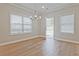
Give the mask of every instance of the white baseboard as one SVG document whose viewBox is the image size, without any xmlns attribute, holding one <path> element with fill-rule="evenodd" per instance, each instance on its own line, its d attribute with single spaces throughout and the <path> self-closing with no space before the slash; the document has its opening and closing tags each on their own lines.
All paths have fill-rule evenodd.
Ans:
<svg viewBox="0 0 79 59">
<path fill-rule="evenodd" d="M 45 38 L 47 36 L 41 35 L 38 36 L 41 37 Z"/>
<path fill-rule="evenodd" d="M 72 43 L 79 44 L 79 42 L 77 41 L 70 40 L 66 39 L 59 38 L 55 38 L 55 40 L 63 41 Z"/>
<path fill-rule="evenodd" d="M 6 45 L 19 42 L 27 40 L 36 38 L 40 37 L 44 37 L 40 35 L 37 36 L 30 37 L 23 39 L 18 40 L 7 42 L 1 43 L 0 46 Z"/>
</svg>

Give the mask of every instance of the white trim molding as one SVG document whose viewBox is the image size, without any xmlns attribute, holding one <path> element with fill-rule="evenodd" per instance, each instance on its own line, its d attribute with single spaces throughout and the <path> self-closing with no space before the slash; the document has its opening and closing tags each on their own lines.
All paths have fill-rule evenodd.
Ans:
<svg viewBox="0 0 79 59">
<path fill-rule="evenodd" d="M 77 41 L 70 40 L 61 38 L 56 38 L 55 36 L 55 40 L 57 40 L 67 42 L 78 44 L 79 44 L 79 42 Z"/>
<path fill-rule="evenodd" d="M 1 43 L 0 42 L 0 46 L 11 44 L 23 41 L 32 39 L 42 37 L 45 37 L 41 35 L 37 35 L 37 36 L 30 37 L 23 39 L 13 41 Z"/>
<path fill-rule="evenodd" d="M 25 7 L 19 4 L 14 3 L 12 4 L 6 4 L 12 6 L 13 6 L 17 8 L 19 8 L 23 10 L 27 11 L 32 14 L 33 14 L 33 9 L 29 8 L 30 7 Z"/>
</svg>

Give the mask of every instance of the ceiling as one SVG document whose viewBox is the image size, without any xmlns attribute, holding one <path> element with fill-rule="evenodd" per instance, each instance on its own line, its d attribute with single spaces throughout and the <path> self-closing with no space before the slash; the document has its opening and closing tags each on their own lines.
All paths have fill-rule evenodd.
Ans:
<svg viewBox="0 0 79 59">
<path fill-rule="evenodd" d="M 40 14 L 47 14 L 47 13 L 56 11 L 62 9 L 62 8 L 74 5 L 75 5 L 77 4 L 67 3 L 19 3 L 19 5 L 23 6 L 23 7 L 31 9 L 33 12 L 36 11 Z M 45 8 L 42 8 L 43 5 Z"/>
</svg>

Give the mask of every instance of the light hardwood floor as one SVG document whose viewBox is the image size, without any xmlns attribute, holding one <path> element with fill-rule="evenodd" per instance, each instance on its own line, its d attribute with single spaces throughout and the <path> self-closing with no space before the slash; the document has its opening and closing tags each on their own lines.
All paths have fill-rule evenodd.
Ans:
<svg viewBox="0 0 79 59">
<path fill-rule="evenodd" d="M 55 40 L 52 38 L 47 38 L 46 40 L 43 38 L 35 38 L 37 39 L 28 40 L 20 42 L 13 44 L 2 46 L 0 46 L 0 55 L 3 56 L 58 56 L 56 55 L 61 56 L 59 55 L 64 56 L 75 56 L 79 55 L 79 45 L 77 44 L 75 44 L 67 42 L 59 41 Z"/>
</svg>

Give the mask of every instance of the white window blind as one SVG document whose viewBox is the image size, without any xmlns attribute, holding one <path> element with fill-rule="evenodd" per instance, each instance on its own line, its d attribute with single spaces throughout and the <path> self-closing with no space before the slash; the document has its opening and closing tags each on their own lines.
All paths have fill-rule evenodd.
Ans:
<svg viewBox="0 0 79 59">
<path fill-rule="evenodd" d="M 14 15 L 10 15 L 11 17 L 10 16 L 11 25 L 10 23 L 11 27 L 11 33 L 17 33 L 15 34 L 20 33 L 22 33 L 22 16 Z"/>
<path fill-rule="evenodd" d="M 74 15 L 65 15 L 67 16 L 62 16 L 60 20 L 60 27 L 61 29 L 60 28 L 61 32 L 70 33 L 74 33 Z"/>
<path fill-rule="evenodd" d="M 11 30 L 11 34 L 15 34 L 24 33 L 30 33 L 32 30 L 32 20 L 29 18 L 21 16 L 15 15 L 10 15 L 10 20 Z"/>
<path fill-rule="evenodd" d="M 25 33 L 28 33 L 32 31 L 32 20 L 30 18 L 24 17 L 23 18 L 23 28 Z"/>
</svg>

